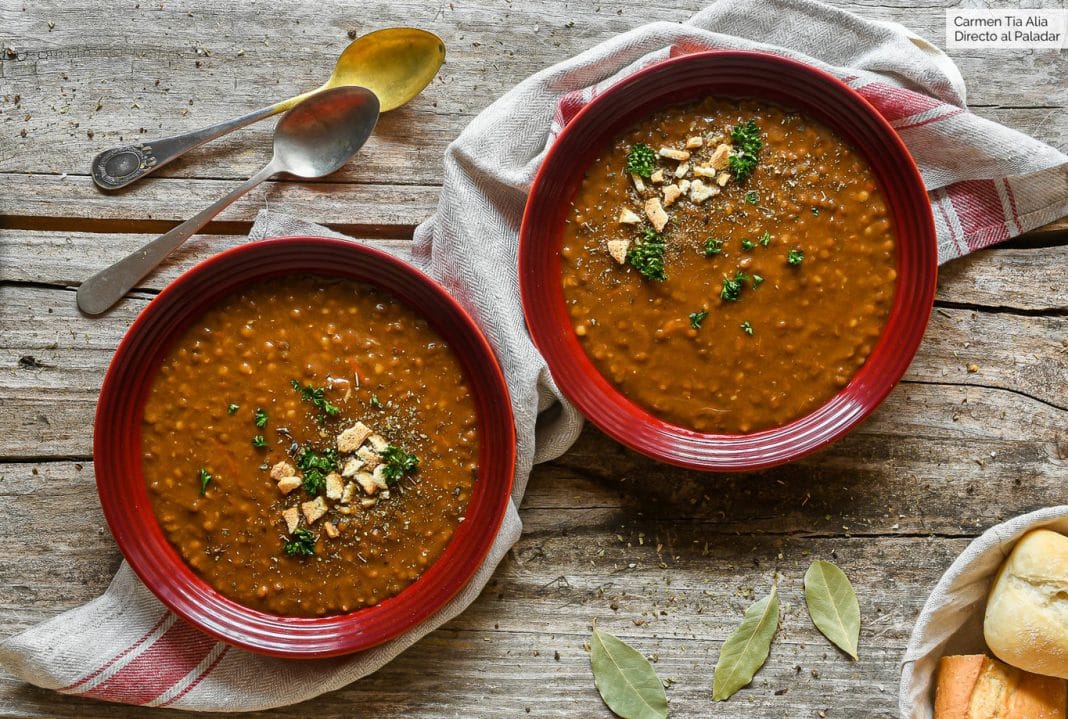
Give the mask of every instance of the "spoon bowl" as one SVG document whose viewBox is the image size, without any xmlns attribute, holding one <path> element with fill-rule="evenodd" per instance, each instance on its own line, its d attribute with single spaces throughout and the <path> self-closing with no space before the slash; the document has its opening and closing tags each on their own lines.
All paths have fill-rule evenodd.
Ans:
<svg viewBox="0 0 1068 719">
<path fill-rule="evenodd" d="M 284 115 L 275 129 L 274 157 L 261 171 L 195 216 L 83 282 L 76 294 L 78 307 L 88 315 L 101 314 L 111 307 L 164 259 L 226 207 L 269 177 L 282 172 L 305 178 L 322 177 L 335 171 L 348 162 L 371 135 L 380 113 L 377 95 L 363 87 L 339 87 L 312 95 Z"/>
</svg>

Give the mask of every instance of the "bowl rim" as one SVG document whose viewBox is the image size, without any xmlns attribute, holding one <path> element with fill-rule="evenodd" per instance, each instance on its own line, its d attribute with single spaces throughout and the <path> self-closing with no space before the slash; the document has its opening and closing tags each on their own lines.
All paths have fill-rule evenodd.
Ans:
<svg viewBox="0 0 1068 719">
<path fill-rule="evenodd" d="M 357 242 L 324 237 L 287 236 L 238 245 L 202 261 L 168 284 L 138 315 L 115 351 L 102 385 L 94 426 L 94 459 L 97 488 L 105 518 L 120 551 L 142 582 L 168 609 L 204 633 L 233 646 L 271 656 L 293 658 L 325 658 L 369 649 L 399 636 L 440 611 L 471 581 L 490 551 L 506 515 L 513 487 L 516 457 L 516 437 L 510 393 L 492 347 L 474 320 L 452 295 L 425 273 L 385 251 Z M 165 537 L 151 505 L 141 465 L 140 426 L 146 397 L 163 356 L 199 317 L 221 300 L 243 288 L 276 277 L 297 275 L 337 277 L 372 286 L 410 308 L 444 338 L 463 368 L 478 415 L 480 437 L 479 472 L 464 518 L 438 559 L 401 592 L 373 606 L 327 617 L 296 617 L 271 614 L 245 606 L 225 597 L 198 576 Z M 199 294 L 205 279 L 221 278 L 221 283 L 207 294 Z M 409 292 L 434 305 L 414 306 Z M 299 263 L 279 269 L 281 260 Z M 384 287 L 390 279 L 407 284 Z M 162 326 L 177 313 L 180 321 Z M 191 309 L 178 309 L 185 300 Z"/>
<path fill-rule="evenodd" d="M 862 95 L 829 73 L 797 60 L 759 51 L 712 50 L 681 54 L 649 65 L 611 85 L 578 111 L 550 145 L 532 183 L 523 214 L 518 251 L 519 280 L 524 317 L 533 342 L 544 358 L 559 389 L 597 428 L 620 443 L 648 457 L 688 469 L 720 472 L 757 470 L 790 462 L 821 450 L 857 426 L 873 412 L 903 376 L 917 350 L 929 320 L 937 284 L 937 241 L 933 216 L 923 179 L 910 153 L 892 126 Z M 662 108 L 717 94 L 704 76 L 683 88 L 692 93 L 684 99 L 670 99 L 679 89 L 670 86 L 672 72 L 690 69 L 699 70 L 719 67 L 776 73 L 780 87 L 784 78 L 818 85 L 842 107 L 849 109 L 893 152 L 898 182 L 890 187 L 900 206 L 892 206 L 883 173 L 890 172 L 891 161 L 876 159 L 861 143 L 853 143 L 875 171 L 898 230 L 898 269 L 894 302 L 872 353 L 843 389 L 818 408 L 782 426 L 739 435 L 706 433 L 662 420 L 621 393 L 600 374 L 579 345 L 570 321 L 563 315 L 563 295 L 558 270 L 554 277 L 544 268 L 558 267 L 562 225 L 545 229 L 553 207 L 542 197 L 573 181 L 576 172 L 584 173 L 597 153 L 623 131 L 656 111 L 651 106 L 659 98 Z M 637 88 L 656 84 L 649 98 L 640 99 L 642 110 L 612 109 L 611 104 Z M 725 97 L 751 97 L 789 105 L 789 101 L 768 100 L 769 88 L 751 84 L 751 91 L 718 93 Z M 800 109 L 822 121 L 850 143 L 853 132 L 799 103 Z M 589 131 L 583 126 L 607 119 L 630 118 L 621 129 Z M 873 379 L 871 368 L 880 352 L 892 368 Z M 907 210 L 913 232 L 904 242 L 899 221 Z M 918 269 L 906 278 L 903 261 L 905 247 Z M 901 294 L 907 278 L 913 291 L 906 303 Z M 733 78 L 725 78 L 719 85 L 746 85 Z M 574 159 L 582 151 L 592 159 Z M 575 187 L 563 199 L 574 198 Z M 788 94 L 790 88 L 771 91 Z M 890 337 L 896 329 L 905 334 Z"/>
</svg>

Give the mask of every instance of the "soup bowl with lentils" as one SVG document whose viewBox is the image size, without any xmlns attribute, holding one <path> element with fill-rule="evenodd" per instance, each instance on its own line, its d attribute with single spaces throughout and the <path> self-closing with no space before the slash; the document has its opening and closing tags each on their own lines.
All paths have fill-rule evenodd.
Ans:
<svg viewBox="0 0 1068 719">
<path fill-rule="evenodd" d="M 528 327 L 561 389 L 592 421 L 616 439 L 651 456 L 688 467 L 713 470 L 755 469 L 789 461 L 827 445 L 867 416 L 899 380 L 922 338 L 933 298 L 937 261 L 930 207 L 916 167 L 893 129 L 863 98 L 833 77 L 799 63 L 759 53 L 721 52 L 679 56 L 635 74 L 598 96 L 566 126 L 551 148 L 530 193 L 521 233 L 520 276 Z"/>
<path fill-rule="evenodd" d="M 467 314 L 434 282 L 387 254 L 348 242 L 305 238 L 262 242 L 232 250 L 198 266 L 167 288 L 139 317 L 117 352 L 101 393 L 95 440 L 98 487 L 106 516 L 121 549 L 146 585 L 178 614 L 217 637 L 243 647 L 280 656 L 328 656 L 362 649 L 392 638 L 438 609 L 469 580 L 491 545 L 509 497 L 514 463 L 514 431 L 507 391 L 490 347 Z"/>
</svg>

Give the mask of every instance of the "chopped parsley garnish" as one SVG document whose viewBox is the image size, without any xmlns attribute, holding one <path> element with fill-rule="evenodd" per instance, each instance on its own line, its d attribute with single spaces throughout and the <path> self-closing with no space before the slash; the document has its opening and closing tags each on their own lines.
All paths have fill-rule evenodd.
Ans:
<svg viewBox="0 0 1068 719">
<path fill-rule="evenodd" d="M 339 460 L 337 449 L 329 448 L 319 453 L 310 447 L 303 447 L 296 459 L 296 463 L 303 475 L 303 488 L 309 494 L 316 497 L 324 488 L 326 475 L 338 468 Z"/>
<path fill-rule="evenodd" d="M 377 409 L 382 409 L 383 405 L 382 403 L 376 394 L 372 394 L 370 400 L 371 406 Z"/>
<path fill-rule="evenodd" d="M 815 216 L 819 216 L 819 208 L 814 206 L 811 209 L 812 214 Z"/>
<path fill-rule="evenodd" d="M 266 412 L 261 408 L 257 408 L 254 415 L 254 422 L 257 428 L 264 428 L 267 424 L 268 420 L 268 416 Z"/>
<path fill-rule="evenodd" d="M 626 261 L 631 265 L 645 278 L 660 281 L 668 279 L 664 270 L 663 257 L 666 247 L 662 235 L 649 228 L 644 228 L 642 238 L 627 251 Z"/>
<path fill-rule="evenodd" d="M 292 556 L 311 556 L 315 554 L 315 545 L 316 539 L 312 532 L 305 528 L 298 528 L 292 534 L 292 539 L 284 543 L 284 550 L 287 555 Z"/>
<path fill-rule="evenodd" d="M 797 249 L 792 249 L 788 252 L 787 259 L 788 264 L 795 266 L 800 265 L 804 259 L 804 251 Z"/>
<path fill-rule="evenodd" d="M 751 240 L 747 239 L 743 239 L 741 242 L 742 250 L 748 251 L 752 250 L 757 245 Z"/>
<path fill-rule="evenodd" d="M 765 281 L 763 277 L 759 275 L 755 274 L 752 277 L 752 286 L 754 290 L 761 284 Z"/>
<path fill-rule="evenodd" d="M 759 243 L 764 247 L 768 247 L 771 242 L 771 236 L 766 230 L 760 238 Z"/>
<path fill-rule="evenodd" d="M 754 120 L 750 119 L 748 122 L 734 127 L 731 134 L 734 150 L 728 160 L 729 167 L 737 180 L 741 181 L 746 179 L 753 171 L 757 164 L 757 156 L 763 145 L 760 135 L 760 129 Z"/>
<path fill-rule="evenodd" d="M 707 258 L 715 255 L 721 254 L 723 242 L 724 241 L 712 238 L 708 238 L 705 242 L 704 247 L 704 253 Z"/>
<path fill-rule="evenodd" d="M 756 205 L 759 201 L 759 196 L 757 192 L 753 191 L 746 192 L 744 199 L 745 203 L 752 205 Z"/>
<path fill-rule="evenodd" d="M 656 158 L 656 154 L 652 148 L 643 143 L 639 143 L 632 146 L 627 156 L 625 168 L 627 173 L 634 174 L 644 178 L 649 178 L 655 169 Z"/>
<path fill-rule="evenodd" d="M 747 279 L 746 275 L 738 270 L 734 278 L 724 275 L 723 284 L 720 297 L 724 300 L 729 301 L 737 301 L 741 294 L 744 284 L 745 279 Z"/>
<path fill-rule="evenodd" d="M 263 448 L 267 447 L 267 441 L 264 435 L 255 435 L 251 441 L 253 447 L 258 448 Z"/>
<path fill-rule="evenodd" d="M 311 402 L 316 407 L 326 414 L 332 417 L 340 413 L 340 408 L 328 401 L 325 397 L 325 389 L 312 387 L 311 385 L 303 385 L 295 379 L 290 381 L 294 389 L 300 393 L 303 400 Z"/>
<path fill-rule="evenodd" d="M 702 309 L 702 310 L 695 312 L 689 314 L 689 318 L 691 327 L 696 330 L 701 328 L 703 322 L 709 314 L 707 310 Z"/>
<path fill-rule="evenodd" d="M 206 489 L 214 477 L 204 468 L 201 468 L 198 473 L 198 478 L 200 482 L 200 495 L 203 496 L 206 494 Z"/>
<path fill-rule="evenodd" d="M 227 410 L 228 414 L 232 415 L 236 413 L 239 409 L 239 405 L 232 403 L 227 406 Z"/>
<path fill-rule="evenodd" d="M 402 448 L 393 445 L 389 445 L 379 452 L 384 461 L 384 474 L 388 483 L 393 484 L 400 480 L 404 475 L 412 473 L 418 470 L 420 460 L 415 454 L 405 452 Z"/>
<path fill-rule="evenodd" d="M 740 326 L 746 334 L 752 336 L 753 334 L 753 328 L 748 320 L 743 322 L 742 322 Z"/>
</svg>

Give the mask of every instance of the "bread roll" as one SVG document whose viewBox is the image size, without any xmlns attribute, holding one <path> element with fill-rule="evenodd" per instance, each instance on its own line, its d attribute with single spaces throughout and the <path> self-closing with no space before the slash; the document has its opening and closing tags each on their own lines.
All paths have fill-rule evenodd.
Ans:
<svg viewBox="0 0 1068 719">
<path fill-rule="evenodd" d="M 1037 675 L 1025 672 L 983 655 L 946 656 L 940 660 L 934 710 L 934 719 L 1064 719 L 1068 697 L 1068 684 L 1062 679 Z"/>
<path fill-rule="evenodd" d="M 1042 529 L 1029 532 L 1018 541 L 997 575 L 989 596 L 984 624 L 985 640 L 991 652 L 1003 661 L 1026 671 L 1068 679 L 1068 538 L 1056 532 Z"/>
</svg>

